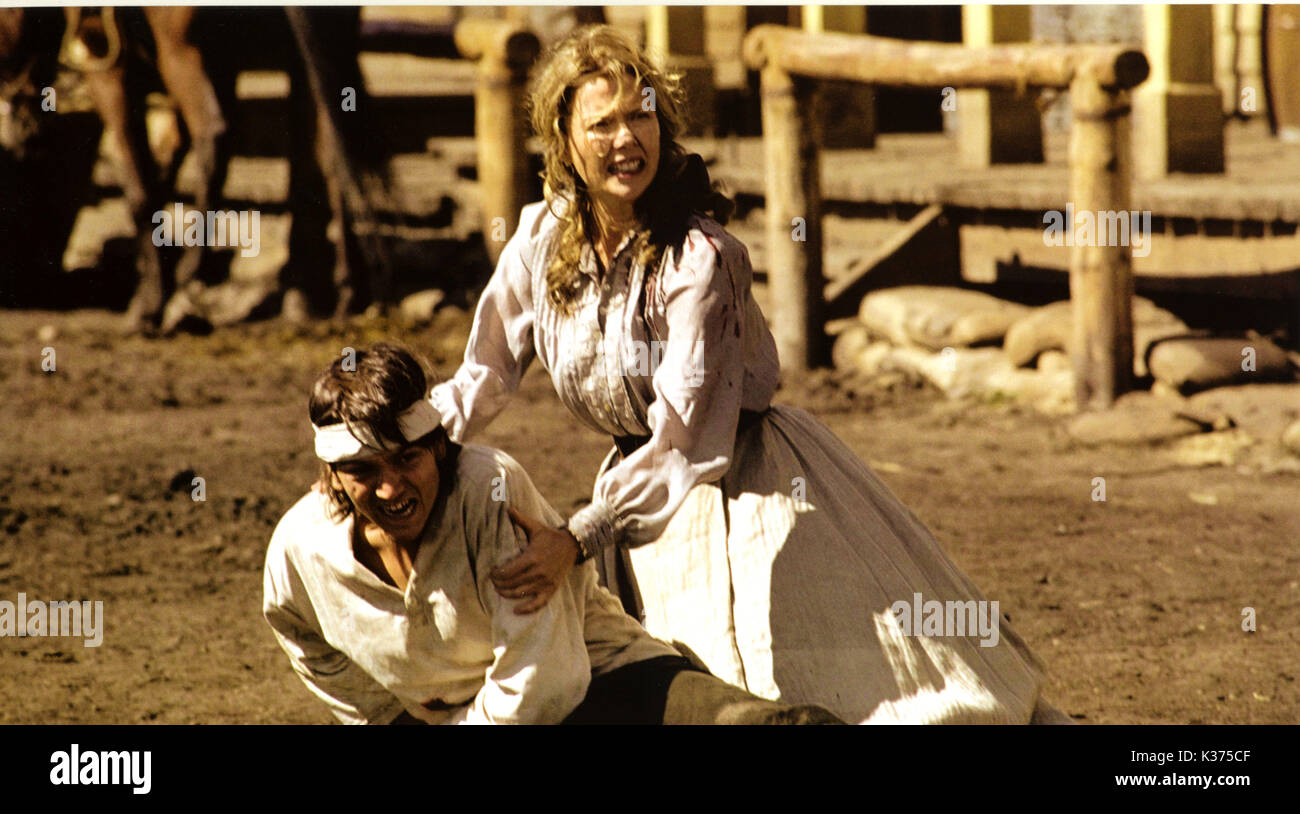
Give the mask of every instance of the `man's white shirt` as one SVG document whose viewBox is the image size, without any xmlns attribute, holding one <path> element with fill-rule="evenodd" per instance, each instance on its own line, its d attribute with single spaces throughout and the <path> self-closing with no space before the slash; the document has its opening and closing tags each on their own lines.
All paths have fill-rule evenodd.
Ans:
<svg viewBox="0 0 1300 814">
<path fill-rule="evenodd" d="M 459 456 L 456 481 L 439 513 L 430 518 L 404 593 L 382 581 L 355 558 L 351 545 L 352 519 L 330 520 L 327 497 L 315 490 L 299 500 L 279 522 L 269 546 L 264 574 L 264 614 L 302 681 L 345 723 L 389 723 L 403 711 L 429 723 L 558 723 L 583 700 L 591 677 L 641 660 L 678 653 L 645 632 L 599 584 L 591 562 L 575 567 L 544 608 L 530 615 L 516 615 L 513 608 L 522 601 L 501 598 L 487 575 L 523 550 L 527 540 L 508 518 L 507 506 L 558 528 L 562 519 L 538 492 L 525 471 L 506 453 L 481 445 L 465 445 Z"/>
</svg>

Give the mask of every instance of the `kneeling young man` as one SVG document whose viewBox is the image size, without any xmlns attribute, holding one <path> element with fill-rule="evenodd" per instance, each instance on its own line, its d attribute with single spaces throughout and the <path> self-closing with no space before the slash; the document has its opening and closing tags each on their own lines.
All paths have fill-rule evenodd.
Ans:
<svg viewBox="0 0 1300 814">
<path fill-rule="evenodd" d="M 427 396 L 429 383 L 420 364 L 402 348 L 381 344 L 357 353 L 347 370 L 339 359 L 316 381 L 309 405 L 317 455 L 324 463 L 319 483 L 282 518 L 270 542 L 264 573 L 264 614 L 302 681 L 345 723 L 364 723 L 840 723 L 830 713 L 816 706 L 789 707 L 761 699 L 696 669 L 670 646 L 647 634 L 599 584 L 591 562 L 575 567 L 545 604 L 501 597 L 488 575 L 522 551 L 527 537 L 511 522 L 510 507 L 558 527 L 562 522 L 512 457 L 490 447 L 450 443 Z"/>
</svg>

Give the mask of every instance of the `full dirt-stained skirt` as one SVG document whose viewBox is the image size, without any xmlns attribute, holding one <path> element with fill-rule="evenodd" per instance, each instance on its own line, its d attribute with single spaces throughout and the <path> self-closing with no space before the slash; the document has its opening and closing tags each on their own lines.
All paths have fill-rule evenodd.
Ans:
<svg viewBox="0 0 1300 814">
<path fill-rule="evenodd" d="M 684 646 L 719 677 L 763 697 L 784 702 L 822 704 L 849 722 L 1029 723 L 1044 681 L 1042 666 L 1005 620 L 999 618 L 996 638 L 970 629 L 965 636 L 921 634 L 893 605 L 901 601 L 982 601 L 986 598 L 949 559 L 932 535 L 847 446 L 805 411 L 774 406 L 738 435 L 730 471 L 720 482 L 695 486 L 658 541 L 619 553 L 631 568 L 646 627 L 656 637 Z"/>
</svg>

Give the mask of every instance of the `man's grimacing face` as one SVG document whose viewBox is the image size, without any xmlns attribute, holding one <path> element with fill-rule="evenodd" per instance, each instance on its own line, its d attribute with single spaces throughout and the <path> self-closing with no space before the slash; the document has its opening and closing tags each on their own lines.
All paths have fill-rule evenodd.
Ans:
<svg viewBox="0 0 1300 814">
<path fill-rule="evenodd" d="M 382 530 L 398 544 L 409 544 L 420 538 L 435 504 L 440 486 L 439 459 L 443 445 L 441 441 L 432 448 L 425 445 L 413 443 L 394 451 L 367 458 L 341 462 L 335 465 L 333 476 L 336 485 L 347 494 L 358 514 Z"/>
</svg>

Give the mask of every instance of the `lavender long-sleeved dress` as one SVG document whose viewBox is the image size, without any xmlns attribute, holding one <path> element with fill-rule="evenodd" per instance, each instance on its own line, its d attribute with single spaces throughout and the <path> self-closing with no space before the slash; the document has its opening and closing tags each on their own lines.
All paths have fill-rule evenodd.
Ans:
<svg viewBox="0 0 1300 814">
<path fill-rule="evenodd" d="M 594 485 L 592 503 L 570 518 L 568 527 L 588 548 L 627 558 L 640 594 L 643 622 L 651 634 L 689 649 L 723 679 L 775 701 L 824 704 L 846 720 L 940 722 L 1028 722 L 1038 704 L 1043 670 L 1027 647 L 945 554 L 930 533 L 856 456 L 826 428 L 802 410 L 769 405 L 779 378 L 778 357 L 767 323 L 751 295 L 752 270 L 746 248 L 711 218 L 692 216 L 683 246 L 667 250 L 655 269 L 641 267 L 625 239 L 603 275 L 590 245 L 582 252 L 582 271 L 590 280 L 571 315 L 560 314 L 548 301 L 544 276 L 559 236 L 559 221 L 543 201 L 527 206 L 479 303 L 464 361 L 453 378 L 434 388 L 431 398 L 453 440 L 469 441 L 504 408 L 534 357 L 548 370 L 560 400 L 578 420 L 604 435 L 649 437 L 626 457 L 612 451 Z M 947 615 L 969 621 L 971 630 L 925 627 L 911 616 L 927 602 L 968 602 Z M 983 611 L 997 630 L 980 634 L 974 614 Z"/>
</svg>

